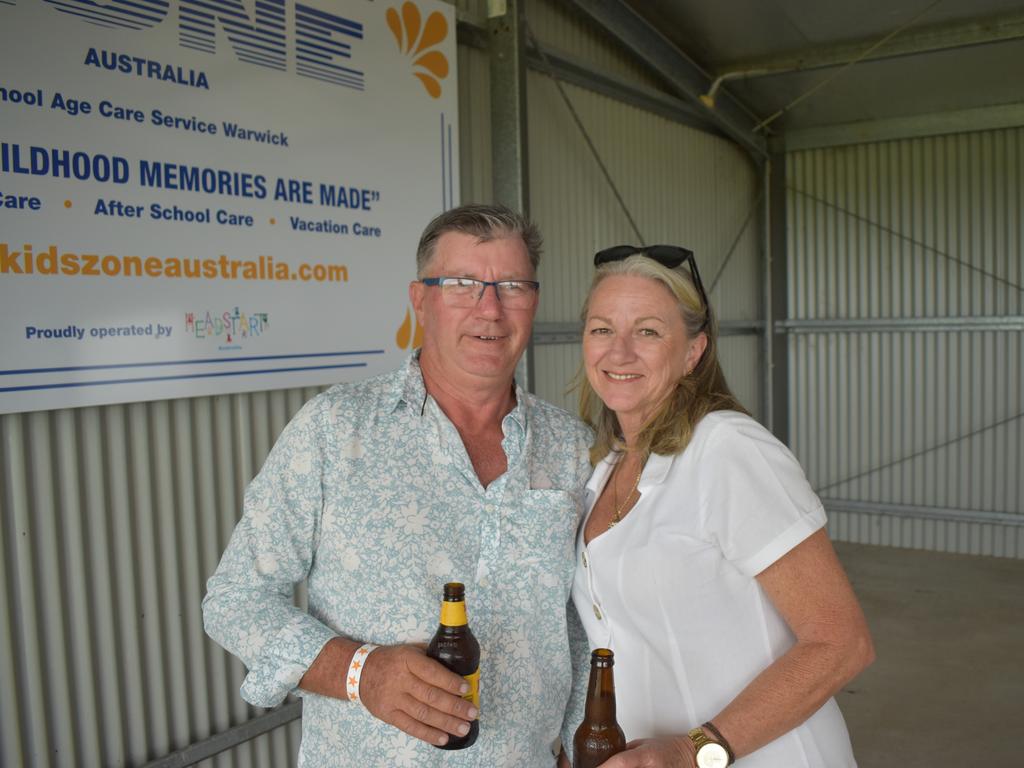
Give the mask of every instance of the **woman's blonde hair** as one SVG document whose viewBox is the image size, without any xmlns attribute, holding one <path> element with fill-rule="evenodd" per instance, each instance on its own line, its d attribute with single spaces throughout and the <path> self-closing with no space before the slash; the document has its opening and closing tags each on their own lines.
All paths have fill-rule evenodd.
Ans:
<svg viewBox="0 0 1024 768">
<path fill-rule="evenodd" d="M 717 356 L 717 323 L 709 305 L 705 324 L 705 312 L 689 271 L 683 268 L 669 269 L 651 258 L 637 254 L 623 260 L 604 264 L 597 269 L 582 310 L 582 318 L 585 324 L 593 291 L 607 278 L 614 275 L 643 277 L 664 285 L 676 299 L 688 337 L 693 338 L 703 332 L 707 338 L 707 345 L 697 365 L 678 382 L 676 388 L 642 428 L 635 448 L 643 458 L 653 453 L 668 455 L 680 454 L 687 446 L 698 422 L 708 413 L 719 410 L 733 410 L 747 413 L 729 389 Z M 597 433 L 590 451 L 591 464 L 595 464 L 611 452 L 623 450 L 621 429 L 615 413 L 604 404 L 590 383 L 582 363 L 574 387 L 579 392 L 579 416 Z"/>
</svg>

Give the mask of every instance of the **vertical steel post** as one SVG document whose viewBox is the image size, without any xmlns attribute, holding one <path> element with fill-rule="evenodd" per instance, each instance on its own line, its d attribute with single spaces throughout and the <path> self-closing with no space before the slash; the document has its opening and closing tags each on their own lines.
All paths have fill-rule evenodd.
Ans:
<svg viewBox="0 0 1024 768">
<path fill-rule="evenodd" d="M 769 385 L 767 420 L 769 428 L 784 443 L 789 444 L 789 337 L 786 329 L 776 324 L 788 318 L 788 276 L 786 186 L 786 158 L 784 152 L 772 152 L 766 166 L 768 190 L 768 297 L 768 305 L 766 309 L 766 330 L 770 364 L 768 381 Z"/>
<path fill-rule="evenodd" d="M 489 59 L 491 122 L 492 200 L 529 216 L 529 195 L 527 142 L 526 49 L 525 0 L 487 0 L 487 29 L 489 40 Z M 520 378 L 525 373 L 526 388 L 531 391 L 535 388 L 534 348 L 532 337 L 518 371 Z"/>
</svg>

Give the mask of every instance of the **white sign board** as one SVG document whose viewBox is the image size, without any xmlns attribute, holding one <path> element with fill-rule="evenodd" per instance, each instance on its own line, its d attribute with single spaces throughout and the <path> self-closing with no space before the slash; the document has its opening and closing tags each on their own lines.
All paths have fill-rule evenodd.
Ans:
<svg viewBox="0 0 1024 768">
<path fill-rule="evenodd" d="M 418 335 L 407 297 L 419 234 L 432 216 L 458 202 L 455 9 L 436 0 L 377 2 L 337 0 L 0 0 L 0 413 L 310 385 L 363 377 L 396 366 Z"/>
</svg>

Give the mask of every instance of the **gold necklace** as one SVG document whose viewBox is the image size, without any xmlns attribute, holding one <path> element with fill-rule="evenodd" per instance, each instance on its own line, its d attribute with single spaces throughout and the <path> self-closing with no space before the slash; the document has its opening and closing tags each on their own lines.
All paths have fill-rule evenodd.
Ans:
<svg viewBox="0 0 1024 768">
<path fill-rule="evenodd" d="M 627 495 L 621 504 L 618 504 L 616 487 L 613 483 L 613 491 L 615 491 L 615 496 L 616 508 L 614 511 L 612 520 L 608 523 L 608 529 L 621 522 L 621 514 L 636 491 L 643 471 L 643 463 L 641 463 L 635 479 Z"/>
</svg>

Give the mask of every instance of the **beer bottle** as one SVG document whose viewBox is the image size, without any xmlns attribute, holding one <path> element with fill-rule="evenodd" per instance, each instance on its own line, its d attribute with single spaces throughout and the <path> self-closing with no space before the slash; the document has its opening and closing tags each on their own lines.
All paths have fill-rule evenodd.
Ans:
<svg viewBox="0 0 1024 768">
<path fill-rule="evenodd" d="M 444 585 L 439 627 L 428 645 L 427 655 L 439 661 L 450 670 L 463 676 L 469 685 L 469 690 L 463 697 L 479 711 L 479 670 L 480 648 L 468 625 L 463 583 L 452 582 Z M 479 720 L 470 722 L 470 731 L 464 736 L 459 737 L 450 734 L 447 743 L 439 748 L 449 750 L 465 749 L 473 745 L 477 739 L 479 730 Z"/>
<path fill-rule="evenodd" d="M 610 649 L 600 648 L 592 652 L 590 673 L 584 719 L 573 736 L 574 755 L 573 768 L 595 768 L 625 749 L 626 741 L 624 734 L 617 722 L 613 672 L 614 654 Z"/>
</svg>

